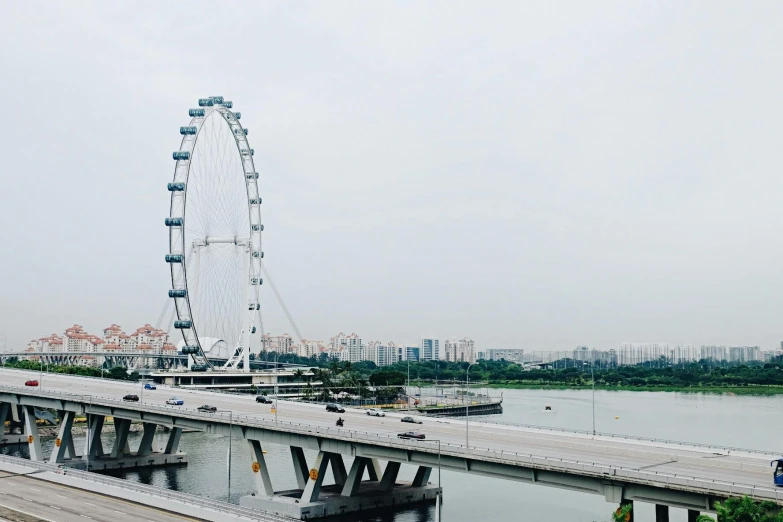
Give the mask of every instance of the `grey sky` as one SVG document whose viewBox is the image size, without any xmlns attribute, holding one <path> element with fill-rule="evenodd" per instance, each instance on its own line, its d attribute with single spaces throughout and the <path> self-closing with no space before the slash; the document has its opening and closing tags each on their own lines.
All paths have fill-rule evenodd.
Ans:
<svg viewBox="0 0 783 522">
<path fill-rule="evenodd" d="M 0 7 L 0 97 L 4 106 L 0 138 L 0 328 L 13 348 L 77 322 L 96 332 L 115 321 L 128 330 L 158 319 L 168 289 L 166 216 L 178 131 L 199 97 L 224 94 L 242 114 L 262 177 L 266 263 L 306 338 L 325 339 L 342 330 L 373 339 L 416 342 L 420 334 L 474 337 L 478 348 L 570 349 L 580 343 L 609 349 L 624 341 L 780 345 L 781 333 L 781 176 L 779 172 L 783 81 L 783 5 L 779 2 L 449 2 L 123 3 L 4 2 Z M 264 318 L 267 331 L 293 333 L 266 289 Z"/>
</svg>

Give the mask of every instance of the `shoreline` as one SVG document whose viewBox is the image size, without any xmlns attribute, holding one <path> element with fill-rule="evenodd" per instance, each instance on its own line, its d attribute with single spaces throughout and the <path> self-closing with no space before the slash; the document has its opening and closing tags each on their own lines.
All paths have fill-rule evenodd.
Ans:
<svg viewBox="0 0 783 522">
<path fill-rule="evenodd" d="M 594 390 L 601 391 L 661 392 L 672 393 L 700 393 L 718 395 L 745 395 L 770 396 L 783 394 L 783 386 L 752 385 L 742 386 L 727 386 L 723 387 L 713 386 L 693 386 L 689 387 L 679 386 L 614 386 L 596 385 Z M 484 386 L 493 389 L 521 389 L 544 390 L 573 390 L 590 391 L 594 388 L 590 385 L 547 384 L 529 383 L 491 383 Z"/>
</svg>

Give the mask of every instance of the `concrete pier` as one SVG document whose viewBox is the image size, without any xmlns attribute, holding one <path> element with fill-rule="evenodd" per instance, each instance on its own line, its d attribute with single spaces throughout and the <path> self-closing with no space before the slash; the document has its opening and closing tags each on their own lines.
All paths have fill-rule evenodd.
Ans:
<svg viewBox="0 0 783 522">
<path fill-rule="evenodd" d="M 343 486 L 337 484 L 321 487 L 318 499 L 312 502 L 301 501 L 304 490 L 279 491 L 273 497 L 259 496 L 245 496 L 240 498 L 240 506 L 257 509 L 303 520 L 339 515 L 394 506 L 401 506 L 423 502 L 434 502 L 441 492 L 440 487 L 433 485 L 413 486 L 409 483 L 399 483 L 390 491 L 376 481 L 363 481 L 353 496 L 343 496 Z"/>
</svg>

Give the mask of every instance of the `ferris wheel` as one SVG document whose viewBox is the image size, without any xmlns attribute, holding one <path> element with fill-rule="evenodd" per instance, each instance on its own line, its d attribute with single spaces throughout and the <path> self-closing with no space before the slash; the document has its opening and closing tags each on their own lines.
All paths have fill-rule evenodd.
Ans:
<svg viewBox="0 0 783 522">
<path fill-rule="evenodd" d="M 240 124 L 241 113 L 232 111 L 233 104 L 220 96 L 199 99 L 198 108 L 189 109 L 190 124 L 180 128 L 181 146 L 172 156 L 176 163 L 172 182 L 167 185 L 171 195 L 170 214 L 164 221 L 169 230 L 169 252 L 165 258 L 171 270 L 171 288 L 168 296 L 174 300 L 176 317 L 174 327 L 181 331 L 183 338 L 182 353 L 189 355 L 189 368 L 195 372 L 217 369 L 209 359 L 227 359 L 222 368 L 238 368 L 240 361 L 248 372 L 251 337 L 261 325 L 259 293 L 262 284 L 261 201 L 253 159 L 254 151 L 247 140 L 248 130 Z"/>
</svg>

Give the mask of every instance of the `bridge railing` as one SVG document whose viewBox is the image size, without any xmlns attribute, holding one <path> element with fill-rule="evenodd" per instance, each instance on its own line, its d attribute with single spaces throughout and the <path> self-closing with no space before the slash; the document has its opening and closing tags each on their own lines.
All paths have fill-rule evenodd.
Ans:
<svg viewBox="0 0 783 522">
<path fill-rule="evenodd" d="M 32 461 L 22 458 L 5 455 L 0 455 L 0 462 L 61 474 L 92 482 L 99 483 L 156 497 L 183 504 L 205 508 L 214 511 L 244 517 L 251 521 L 272 522 L 288 522 L 294 520 L 292 518 L 260 511 L 217 500 L 204 498 L 199 496 L 147 485 L 123 479 L 116 478 L 96 473 L 83 471 L 67 468 L 67 472 L 61 465 Z"/>
<path fill-rule="evenodd" d="M 206 413 L 177 407 L 123 402 L 115 398 L 4 386 L 0 386 L 0 391 L 79 402 L 85 405 L 116 407 L 142 412 L 159 413 L 181 418 L 213 423 L 241 425 L 275 431 L 322 436 L 349 442 L 370 442 L 385 446 L 468 459 L 478 457 L 484 460 L 536 469 L 592 476 L 608 479 L 618 478 L 637 483 L 720 496 L 748 495 L 756 499 L 773 501 L 779 504 L 783 503 L 783 495 L 778 489 L 739 482 L 715 480 L 680 474 L 630 468 L 589 461 L 557 458 L 486 448 L 443 442 L 438 446 L 434 441 L 403 439 L 388 435 L 294 422 L 269 420 L 247 415 L 231 415 L 224 413 Z"/>
</svg>

